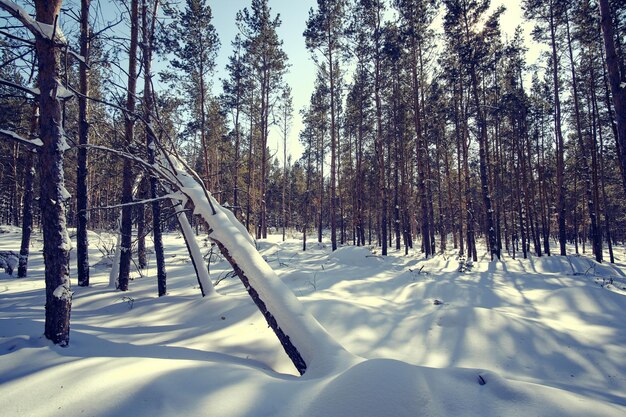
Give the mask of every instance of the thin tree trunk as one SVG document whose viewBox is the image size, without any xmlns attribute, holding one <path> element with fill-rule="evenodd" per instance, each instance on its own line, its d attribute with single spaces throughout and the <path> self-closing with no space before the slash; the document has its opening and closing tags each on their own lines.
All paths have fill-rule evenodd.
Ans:
<svg viewBox="0 0 626 417">
<path fill-rule="evenodd" d="M 564 168 L 564 142 L 561 125 L 561 112 L 558 73 L 558 63 L 556 39 L 556 26 L 553 5 L 551 2 L 550 9 L 550 23 L 549 21 L 550 30 L 551 50 L 553 65 L 553 70 L 554 108 L 554 117 L 556 140 L 556 161 L 557 199 L 558 233 L 559 238 L 560 252 L 562 256 L 566 255 L 566 219 L 565 197 Z"/>
<path fill-rule="evenodd" d="M 117 280 L 117 286 L 120 291 L 128 291 L 130 267 L 132 256 L 132 206 L 128 204 L 133 201 L 133 185 L 134 181 L 132 169 L 132 161 L 126 158 L 123 163 L 122 194 L 122 204 L 127 204 L 122 207 L 120 230 L 119 277 Z M 138 35 L 139 21 L 138 0 L 131 0 L 131 14 L 130 18 L 131 24 L 129 55 L 129 64 L 126 108 L 128 112 L 125 114 L 124 129 L 124 136 L 125 146 L 130 149 L 133 143 L 134 137 L 134 119 L 132 115 L 135 111 L 136 101 L 137 63 Z"/>
<path fill-rule="evenodd" d="M 153 9 L 151 15 L 151 19 L 148 23 L 148 0 L 143 0 L 142 6 L 142 20 L 143 38 L 142 42 L 144 63 L 144 117 L 146 124 L 146 142 L 148 157 L 148 161 L 151 165 L 155 163 L 156 139 L 153 135 L 152 131 L 149 127 L 154 106 L 153 99 L 151 66 L 154 29 L 158 0 L 154 0 Z M 157 264 L 157 277 L 158 293 L 159 297 L 166 295 L 166 275 L 161 226 L 161 208 L 158 200 L 153 200 L 151 204 L 152 208 L 153 233 L 154 247 Z M 149 179 L 150 189 L 150 198 L 155 199 L 158 197 L 158 179 L 152 175 Z M 147 26 L 150 23 L 151 27 Z"/>
<path fill-rule="evenodd" d="M 79 286 L 89 286 L 89 259 L 88 255 L 87 214 L 88 199 L 87 180 L 88 173 L 87 158 L 87 148 L 79 147 L 77 153 L 76 203 L 77 207 L 77 274 Z M 78 132 L 80 145 L 87 145 L 89 141 L 89 124 L 88 120 L 89 112 L 89 104 L 87 98 L 89 94 L 89 55 L 90 41 L 89 18 L 90 0 L 81 0 L 80 35 L 80 52 L 84 60 L 79 67 L 79 81 L 81 94 L 78 98 L 78 109 L 79 115 Z"/>
<path fill-rule="evenodd" d="M 332 251 L 337 250 L 336 221 L 336 196 L 337 166 L 337 144 L 335 114 L 335 87 L 334 66 L 330 34 L 330 24 L 329 27 L 329 35 L 328 33 L 329 43 L 328 47 L 329 53 L 329 70 L 330 86 L 331 138 L 330 193 L 330 210 L 329 217 L 331 229 L 331 243 Z"/>
<path fill-rule="evenodd" d="M 147 268 L 147 262 L 145 240 L 146 235 L 145 230 L 145 208 L 143 204 L 136 207 L 137 236 L 137 265 L 140 270 Z M 141 199 L 146 195 L 145 190 L 145 179 L 142 178 L 141 182 L 138 188 L 138 197 Z"/>
<path fill-rule="evenodd" d="M 33 224 L 32 205 L 34 190 L 34 177 L 35 173 L 34 164 L 34 159 L 35 155 L 33 150 L 26 148 L 25 177 L 22 210 L 22 230 L 18 271 L 18 278 L 26 277 L 27 275 L 30 240 Z M 33 113 L 31 119 L 31 128 L 30 130 L 31 138 L 35 137 L 37 132 L 39 111 L 36 105 L 33 108 Z"/>
</svg>

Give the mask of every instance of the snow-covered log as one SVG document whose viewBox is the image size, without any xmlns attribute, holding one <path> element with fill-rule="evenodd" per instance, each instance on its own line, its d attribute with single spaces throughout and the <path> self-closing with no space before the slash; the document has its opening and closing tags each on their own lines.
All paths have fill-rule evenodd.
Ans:
<svg viewBox="0 0 626 417">
<path fill-rule="evenodd" d="M 204 263 L 204 259 L 200 247 L 197 242 L 191 226 L 182 208 L 178 208 L 176 211 L 177 218 L 195 271 L 202 295 L 203 296 L 209 296 L 215 294 L 215 289 L 210 277 L 207 269 Z M 181 207 L 185 207 L 187 198 L 183 197 L 180 202 Z M 172 198 L 172 203 L 176 206 L 179 202 L 173 199 Z"/>
<path fill-rule="evenodd" d="M 284 349 L 301 375 L 313 369 L 315 374 L 320 375 L 352 365 L 357 359 L 343 348 L 336 340 L 331 337 L 316 319 L 305 310 L 303 306 L 291 291 L 280 279 L 255 248 L 248 233 L 238 220 L 218 204 L 193 173 L 189 173 L 175 160 L 168 156 L 169 165 L 168 170 L 174 175 L 174 179 L 180 186 L 179 191 L 189 199 L 189 204 L 205 223 L 209 231 L 209 237 L 215 242 L 242 282 L 253 300 L 278 338 Z"/>
<path fill-rule="evenodd" d="M 87 147 L 112 153 L 133 160 L 146 170 L 159 178 L 168 188 L 182 193 L 188 200 L 188 204 L 206 225 L 210 239 L 215 242 L 242 282 L 248 293 L 263 315 L 297 370 L 302 374 L 306 373 L 321 376 L 343 371 L 361 360 L 347 351 L 338 343 L 304 307 L 292 292 L 280 279 L 259 253 L 247 231 L 230 211 L 220 206 L 203 185 L 200 177 L 179 158 L 166 152 L 157 140 L 160 156 L 154 164 L 149 164 L 139 157 L 106 147 L 91 145 Z"/>
</svg>

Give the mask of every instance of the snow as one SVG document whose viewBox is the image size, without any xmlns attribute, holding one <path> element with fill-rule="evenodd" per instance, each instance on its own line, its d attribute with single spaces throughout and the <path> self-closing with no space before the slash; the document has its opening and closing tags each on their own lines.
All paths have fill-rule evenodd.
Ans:
<svg viewBox="0 0 626 417">
<path fill-rule="evenodd" d="M 67 141 L 64 130 L 62 133 L 58 142 L 58 148 L 59 152 L 63 152 L 62 153 L 70 149 L 70 147 Z"/>
<path fill-rule="evenodd" d="M 60 27 L 40 22 L 34 19 L 21 7 L 12 1 L 6 0 L 0 0 L 0 7 L 17 17 L 33 34 L 51 40 L 54 38 L 55 41 L 61 44 L 67 44 L 67 40 L 61 30 Z"/>
<path fill-rule="evenodd" d="M 344 247 L 332 254 L 328 243 L 311 242 L 303 253 L 300 239 L 282 241 L 279 235 L 258 242 L 261 261 L 274 271 L 273 277 L 296 295 L 302 313 L 314 316 L 332 339 L 356 356 L 322 373 L 316 365 L 301 378 L 237 278 L 222 280 L 214 297 L 201 297 L 183 237 L 176 232 L 164 234 L 169 296 L 157 297 L 154 256 L 142 276 L 133 270 L 130 291 L 123 293 L 107 287 L 110 267 L 99 261 L 106 251 L 90 246 L 91 287 L 74 287 L 70 346 L 60 349 L 42 337 L 45 297 L 41 235 L 34 232 L 28 277 L 19 279 L 0 273 L 0 402 L 3 416 L 51 417 L 134 415 L 162 417 L 175 415 L 229 417 L 275 416 L 279 417 L 468 416 L 626 416 L 626 322 L 622 319 L 626 306 L 626 248 L 616 248 L 617 265 L 599 264 L 585 256 L 546 257 L 489 262 L 484 246 L 471 272 L 458 273 L 459 262 L 454 251 L 425 260 L 419 253 L 393 252 L 385 259 L 372 253 L 376 248 Z M 0 250 L 15 250 L 20 244 L 20 228 L 1 227 Z M 212 274 L 223 274 L 231 270 L 223 258 L 210 266 Z M 108 242 L 109 238 L 90 232 L 90 243 Z"/>
<path fill-rule="evenodd" d="M 348 246 L 338 248 L 335 252 L 332 252 L 329 256 L 329 260 L 345 265 L 354 266 L 375 266 L 383 262 L 383 258 L 375 255 L 369 250 L 364 247 Z"/>
<path fill-rule="evenodd" d="M 28 144 L 36 147 L 40 147 L 43 146 L 43 142 L 39 138 L 31 139 L 27 139 L 14 132 L 8 130 L 2 129 L 0 129 L 0 134 L 2 134 L 10 137 L 14 140 Z"/>
<path fill-rule="evenodd" d="M 60 189 L 60 196 L 59 200 L 64 202 L 70 199 L 71 197 L 71 195 L 64 186 L 61 186 Z"/>
<path fill-rule="evenodd" d="M 307 372 L 319 375 L 337 371 L 359 360 L 349 353 L 331 337 L 315 318 L 305 311 L 302 305 L 290 290 L 278 278 L 276 274 L 251 243 L 250 237 L 238 220 L 226 214 L 227 209 L 222 209 L 212 196 L 207 200 L 205 191 L 196 180 L 176 167 L 172 167 L 181 186 L 181 190 L 194 204 L 195 210 L 206 222 L 210 228 L 209 237 L 223 245 L 249 280 L 249 284 L 256 292 L 268 311 L 276 320 L 278 327 L 283 330 L 306 364 Z"/>
<path fill-rule="evenodd" d="M 69 277 L 65 277 L 64 279 L 64 283 L 60 285 L 54 290 L 53 295 L 55 297 L 58 299 L 63 300 L 67 300 L 72 298 L 72 291 L 70 290 L 70 286 Z"/>
<path fill-rule="evenodd" d="M 53 99 L 57 98 L 62 100 L 66 100 L 71 98 L 74 97 L 74 93 L 70 90 L 66 88 L 57 80 L 57 84 L 56 89 L 52 90 L 51 90 L 50 94 Z"/>
<path fill-rule="evenodd" d="M 205 296 L 210 296 L 215 294 L 215 289 L 213 284 L 210 279 L 208 271 L 206 267 L 201 249 L 195 238 L 192 228 L 187 218 L 182 209 L 176 212 L 177 217 L 184 236 L 187 240 L 189 248 L 190 255 L 196 263 L 197 272 L 197 276 L 201 290 Z M 183 197 L 180 202 L 182 207 L 186 207 L 187 199 Z M 173 205 L 178 202 L 174 199 L 171 200 Z"/>
</svg>

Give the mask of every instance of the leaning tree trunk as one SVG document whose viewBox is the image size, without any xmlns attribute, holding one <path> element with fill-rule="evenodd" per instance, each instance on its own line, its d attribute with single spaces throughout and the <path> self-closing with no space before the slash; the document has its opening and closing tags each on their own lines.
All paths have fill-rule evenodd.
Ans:
<svg viewBox="0 0 626 417">
<path fill-rule="evenodd" d="M 35 43 L 38 61 L 40 95 L 39 96 L 40 117 L 39 124 L 40 138 L 44 144 L 39 150 L 41 222 L 43 228 L 46 295 L 45 336 L 54 343 L 66 347 L 69 343 L 70 318 L 72 295 L 70 287 L 69 258 L 71 243 L 66 227 L 66 211 L 64 203 L 68 199 L 68 194 L 64 186 L 63 155 L 67 146 L 62 126 L 62 103 L 58 95 L 62 86 L 59 79 L 60 67 L 60 51 L 54 41 L 37 35 Z M 50 25 L 56 25 L 61 6 L 62 0 L 39 0 L 35 3 L 37 21 Z M 61 31 L 58 27 L 54 31 Z"/>
<path fill-rule="evenodd" d="M 275 273 L 255 248 L 253 242 L 244 226 L 229 212 L 221 207 L 197 180 L 198 176 L 191 177 L 188 173 L 183 171 L 177 163 L 171 163 L 167 170 L 175 174 L 174 182 L 178 184 L 178 189 L 188 200 L 193 212 L 199 214 L 206 227 L 211 238 L 231 265 L 255 303 L 278 338 L 285 351 L 300 374 L 313 368 L 316 376 L 343 369 L 353 364 L 356 359 L 328 334 L 324 328 L 306 311 L 295 296 Z"/>
<path fill-rule="evenodd" d="M 212 283 L 207 269 L 204 263 L 204 259 L 200 247 L 197 242 L 191 226 L 183 209 L 185 206 L 187 200 L 185 199 L 180 202 L 180 208 L 176 206 L 179 202 L 173 199 L 172 198 L 172 203 L 175 209 L 178 222 L 182 232 L 188 252 L 194 268 L 202 296 L 204 297 L 215 293 L 215 289 Z"/>
</svg>

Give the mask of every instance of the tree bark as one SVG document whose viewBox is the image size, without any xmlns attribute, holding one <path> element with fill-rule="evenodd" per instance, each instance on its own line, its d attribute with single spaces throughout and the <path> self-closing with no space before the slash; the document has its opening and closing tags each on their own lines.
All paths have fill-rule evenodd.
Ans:
<svg viewBox="0 0 626 417">
<path fill-rule="evenodd" d="M 79 286 L 89 286 L 89 272 L 88 237 L 87 232 L 88 214 L 87 210 L 88 199 L 87 179 L 88 175 L 87 154 L 87 147 L 81 146 L 77 152 L 76 204 L 77 214 L 77 274 Z M 84 61 L 79 64 L 79 86 L 81 94 L 78 98 L 78 110 L 79 114 L 78 131 L 80 146 L 89 144 L 89 104 L 87 98 L 89 94 L 89 55 L 90 41 L 89 20 L 90 0 L 81 0 L 80 33 L 80 53 Z"/>
<path fill-rule="evenodd" d="M 617 127 L 617 136 L 616 141 L 621 152 L 620 157 L 622 175 L 624 191 L 626 195 L 626 79 L 626 75 L 621 73 L 619 61 L 615 46 L 615 37 L 611 12 L 609 4 L 609 0 L 598 0 L 601 19 L 601 25 L 606 55 L 606 62 L 610 87 L 612 95 Z"/>
<path fill-rule="evenodd" d="M 43 143 L 42 147 L 37 150 L 39 154 L 41 219 L 43 231 L 46 293 L 45 336 L 54 343 L 66 347 L 69 343 L 72 293 L 70 285 L 69 262 L 71 243 L 66 227 L 66 211 L 64 202 L 68 196 L 64 186 L 63 163 L 63 154 L 67 146 L 62 125 L 62 105 L 57 93 L 61 85 L 59 77 L 60 69 L 60 49 L 50 40 L 37 35 L 35 43 L 38 61 L 40 95 L 39 100 L 40 115 L 39 124 L 39 136 Z M 53 26 L 59 30 L 57 22 L 62 0 L 38 0 L 35 4 L 37 21 Z"/>
<path fill-rule="evenodd" d="M 24 191 L 22 209 L 22 230 L 20 252 L 18 268 L 18 278 L 26 277 L 27 273 L 29 252 L 30 240 L 33 222 L 32 209 L 32 203 L 34 191 L 34 177 L 35 173 L 34 164 L 34 151 L 30 149 L 26 149 L 27 154 L 26 159 L 25 172 Z M 35 137 L 38 124 L 39 108 L 35 105 L 33 108 L 33 112 L 31 120 L 31 137 Z"/>
<path fill-rule="evenodd" d="M 146 125 L 146 143 L 148 154 L 148 162 L 153 165 L 156 161 L 156 139 L 153 135 L 153 131 L 149 128 L 154 107 L 152 85 L 152 76 L 151 67 L 154 30 L 158 0 L 153 0 L 154 2 L 149 21 L 148 0 L 143 0 L 142 7 L 142 28 L 143 36 L 142 43 L 144 64 L 144 117 Z M 155 200 L 158 196 L 158 179 L 154 176 L 149 177 L 150 191 L 150 196 L 153 200 L 151 204 L 152 208 L 153 233 L 154 247 L 157 264 L 157 275 L 158 297 L 166 295 L 166 275 L 164 253 L 161 225 L 161 209 L 159 200 Z"/>
<path fill-rule="evenodd" d="M 128 291 L 130 267 L 132 255 L 132 213 L 133 207 L 127 204 L 133 201 L 133 185 L 134 181 L 132 169 L 132 161 L 126 158 L 123 163 L 122 196 L 122 204 L 126 204 L 122 209 L 120 231 L 120 253 L 119 276 L 117 285 L 119 290 L 124 291 Z M 126 107 L 128 113 L 125 113 L 124 128 L 125 145 L 129 152 L 133 143 L 134 137 L 134 115 L 136 104 L 137 59 L 139 18 L 138 11 L 138 0 L 131 0 L 131 17 L 130 15 L 131 26 L 129 56 L 129 64 Z"/>
</svg>

